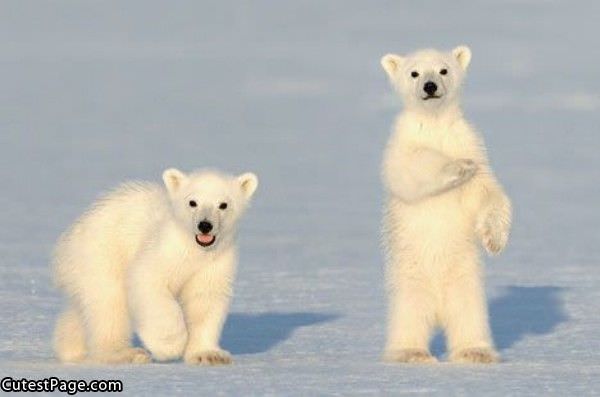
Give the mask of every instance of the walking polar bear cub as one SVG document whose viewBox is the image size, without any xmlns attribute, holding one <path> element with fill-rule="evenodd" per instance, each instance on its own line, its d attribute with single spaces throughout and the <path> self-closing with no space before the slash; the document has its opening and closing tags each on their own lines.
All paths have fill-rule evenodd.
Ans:
<svg viewBox="0 0 600 397">
<path fill-rule="evenodd" d="M 387 257 L 386 281 L 389 293 L 388 335 L 384 359 L 399 362 L 436 362 L 429 350 L 429 343 L 435 327 L 441 326 L 447 334 L 450 361 L 474 363 L 491 363 L 499 360 L 491 338 L 479 255 L 478 242 L 491 254 L 499 253 L 507 242 L 511 221 L 511 206 L 508 198 L 492 173 L 481 138 L 463 117 L 459 102 L 460 87 L 471 58 L 470 48 L 460 46 L 448 53 L 431 50 L 422 50 L 407 56 L 388 54 L 380 60 L 392 84 L 403 98 L 404 110 L 398 117 L 384 155 L 382 174 L 387 196 L 384 224 L 384 241 Z"/>
<path fill-rule="evenodd" d="M 56 357 L 65 362 L 91 361 L 109 363 L 142 363 L 151 361 L 145 349 L 130 347 L 131 332 L 136 331 L 144 345 L 156 360 L 170 360 L 182 357 L 189 364 L 225 364 L 231 362 L 230 354 L 219 347 L 219 337 L 227 314 L 236 264 L 236 226 L 258 184 L 256 175 L 249 173 L 236 177 L 210 171 L 195 172 L 187 175 L 175 169 L 167 169 L 163 175 L 165 188 L 152 183 L 133 183 L 123 185 L 99 201 L 62 235 L 56 247 L 54 269 L 57 284 L 68 294 L 68 305 L 57 321 L 54 338 Z"/>
</svg>

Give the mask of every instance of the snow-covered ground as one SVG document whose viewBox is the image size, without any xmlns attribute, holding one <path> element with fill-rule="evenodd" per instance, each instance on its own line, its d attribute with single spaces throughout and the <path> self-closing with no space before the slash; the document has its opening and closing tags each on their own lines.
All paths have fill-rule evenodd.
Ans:
<svg viewBox="0 0 600 397">
<path fill-rule="evenodd" d="M 123 379 L 127 394 L 333 395 L 398 394 L 592 395 L 600 392 L 600 147 L 599 2 L 593 1 L 381 1 L 228 2 L 68 1 L 41 2 L 6 0 L 0 14 L 0 306 L 0 376 Z M 474 56 L 465 92 L 465 109 L 486 138 L 492 163 L 515 203 L 515 225 L 509 249 L 499 258 L 486 261 L 493 333 L 505 361 L 499 365 L 480 367 L 443 364 L 425 367 L 384 364 L 379 359 L 384 339 L 385 309 L 382 260 L 378 240 L 382 196 L 378 173 L 381 152 L 399 104 L 378 64 L 381 55 L 390 51 L 402 52 L 426 46 L 449 48 L 462 43 L 471 45 Z M 235 356 L 235 365 L 221 368 L 190 367 L 180 363 L 116 367 L 65 366 L 53 360 L 49 341 L 55 316 L 61 305 L 60 295 L 49 284 L 48 257 L 56 237 L 99 193 L 126 179 L 159 180 L 161 171 L 169 165 L 187 169 L 213 165 L 233 172 L 256 171 L 262 183 L 241 231 L 241 261 L 234 302 L 222 342 Z M 435 352 L 443 355 L 443 339 L 436 338 Z"/>
</svg>

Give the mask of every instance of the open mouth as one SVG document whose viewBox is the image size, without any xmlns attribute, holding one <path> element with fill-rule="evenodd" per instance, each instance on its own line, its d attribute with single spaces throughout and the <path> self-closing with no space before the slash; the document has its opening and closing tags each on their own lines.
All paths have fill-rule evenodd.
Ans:
<svg viewBox="0 0 600 397">
<path fill-rule="evenodd" d="M 421 98 L 425 101 L 431 99 L 437 99 L 441 98 L 441 95 L 428 95 L 428 96 Z"/>
<path fill-rule="evenodd" d="M 195 239 L 198 244 L 203 247 L 208 247 L 214 244 L 215 240 L 216 240 L 216 236 L 211 234 L 196 234 Z"/>
</svg>

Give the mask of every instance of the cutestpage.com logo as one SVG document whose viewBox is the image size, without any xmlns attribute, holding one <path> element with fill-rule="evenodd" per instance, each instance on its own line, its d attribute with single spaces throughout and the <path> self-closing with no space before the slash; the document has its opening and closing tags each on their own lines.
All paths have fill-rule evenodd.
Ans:
<svg viewBox="0 0 600 397">
<path fill-rule="evenodd" d="M 20 392 L 31 393 L 62 392 L 70 395 L 74 395 L 80 392 L 123 392 L 123 383 L 119 380 L 70 380 L 60 379 L 56 377 L 52 377 L 41 379 L 31 379 L 23 378 L 17 379 L 10 377 L 3 377 L 0 383 L 0 389 L 4 392 L 9 393 L 14 392 L 18 393 Z"/>
</svg>

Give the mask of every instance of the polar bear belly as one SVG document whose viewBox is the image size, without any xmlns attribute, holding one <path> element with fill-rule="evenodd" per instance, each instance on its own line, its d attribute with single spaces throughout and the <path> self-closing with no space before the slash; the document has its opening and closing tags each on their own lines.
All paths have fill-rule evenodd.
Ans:
<svg viewBox="0 0 600 397">
<path fill-rule="evenodd" d="M 415 261 L 423 264 L 427 267 L 431 266 L 435 267 L 444 266 L 450 258 L 472 250 L 474 238 L 474 217 L 461 200 L 460 192 L 450 192 L 440 196 L 431 198 L 415 205 L 408 205 L 393 199 L 389 203 L 390 217 L 388 226 L 391 249 L 402 263 L 402 257 L 410 262 Z M 437 268 L 429 270 L 442 270 Z"/>
</svg>

